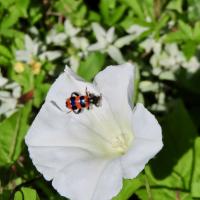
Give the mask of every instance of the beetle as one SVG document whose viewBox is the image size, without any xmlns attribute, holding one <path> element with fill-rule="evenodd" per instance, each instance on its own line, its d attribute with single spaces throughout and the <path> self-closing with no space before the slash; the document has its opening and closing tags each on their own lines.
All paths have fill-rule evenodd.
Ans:
<svg viewBox="0 0 200 200">
<path fill-rule="evenodd" d="M 70 97 L 66 99 L 66 107 L 70 110 L 69 112 L 73 111 L 75 114 L 79 114 L 84 108 L 89 110 L 93 104 L 94 105 L 97 107 L 99 107 L 101 104 L 102 95 L 96 95 L 87 91 L 87 87 L 85 93 L 85 95 L 81 95 L 77 92 L 72 92 Z"/>
</svg>

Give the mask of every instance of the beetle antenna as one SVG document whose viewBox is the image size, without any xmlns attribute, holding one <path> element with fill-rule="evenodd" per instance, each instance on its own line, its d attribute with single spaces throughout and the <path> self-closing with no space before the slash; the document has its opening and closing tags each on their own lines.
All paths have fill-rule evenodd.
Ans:
<svg viewBox="0 0 200 200">
<path fill-rule="evenodd" d="M 63 110 L 59 107 L 61 106 L 57 106 L 59 105 L 54 101 L 50 101 L 58 110 L 65 113 L 66 114 L 68 114 L 72 111 L 68 111 L 67 113 Z"/>
</svg>

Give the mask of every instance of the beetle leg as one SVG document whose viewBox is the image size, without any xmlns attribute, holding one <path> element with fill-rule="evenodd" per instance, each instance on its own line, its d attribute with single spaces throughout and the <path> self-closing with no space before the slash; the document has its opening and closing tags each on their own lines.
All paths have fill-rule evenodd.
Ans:
<svg viewBox="0 0 200 200">
<path fill-rule="evenodd" d="M 78 110 L 74 110 L 72 111 L 76 114 L 79 114 L 82 110 L 83 109 L 79 109 Z"/>
<path fill-rule="evenodd" d="M 88 93 L 87 86 L 85 90 L 86 96 L 89 96 L 89 91 Z"/>
<path fill-rule="evenodd" d="M 71 97 L 79 96 L 80 95 L 76 92 L 72 92 L 71 95 Z"/>
</svg>

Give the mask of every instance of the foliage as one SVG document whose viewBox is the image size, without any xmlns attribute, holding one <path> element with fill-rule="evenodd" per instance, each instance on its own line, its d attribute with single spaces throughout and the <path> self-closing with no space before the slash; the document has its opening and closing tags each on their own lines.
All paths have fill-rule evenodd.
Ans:
<svg viewBox="0 0 200 200">
<path fill-rule="evenodd" d="M 0 0 L 0 134 L 0 199 L 31 200 L 45 199 L 60 200 L 64 199 L 52 188 L 51 183 L 46 182 L 35 169 L 28 156 L 27 148 L 24 144 L 24 137 L 27 130 L 42 104 L 50 85 L 64 68 L 66 64 L 71 66 L 75 72 L 90 82 L 95 75 L 107 65 L 128 61 L 133 62 L 138 68 L 135 87 L 137 91 L 134 95 L 135 102 L 142 102 L 154 113 L 161 123 L 163 128 L 164 148 L 147 166 L 143 173 L 133 180 L 124 180 L 124 185 L 122 190 L 115 200 L 138 199 L 189 200 L 195 198 L 200 200 L 200 172 L 199 168 L 200 144 L 200 137 L 199 133 L 200 127 L 200 92 L 199 88 L 200 76 L 200 53 L 199 49 L 200 43 L 200 0 L 146 0 L 142 1 L 136 0 L 100 0 L 96 1 L 86 0 L 73 1 L 67 0 L 50 1 L 10 0 L 5 1 Z M 5 98 L 14 99 L 13 90 L 7 86 L 7 81 L 19 85 L 22 92 L 19 97 L 15 98 L 16 105 L 9 107 L 10 114 L 5 114 Z M 105 31 L 104 38 L 100 40 L 96 29 Z"/>
</svg>

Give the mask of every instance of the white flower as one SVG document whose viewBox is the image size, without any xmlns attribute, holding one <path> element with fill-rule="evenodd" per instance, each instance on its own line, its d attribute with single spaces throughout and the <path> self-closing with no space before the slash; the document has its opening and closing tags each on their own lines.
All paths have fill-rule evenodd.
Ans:
<svg viewBox="0 0 200 200">
<path fill-rule="evenodd" d="M 58 32 L 54 29 L 52 29 L 47 36 L 46 39 L 47 44 L 51 44 L 52 43 L 59 46 L 64 46 L 66 43 L 67 36 L 64 32 L 56 33 Z"/>
<path fill-rule="evenodd" d="M 92 83 L 85 82 L 72 71 L 68 68 L 59 77 L 52 86 L 47 95 L 46 100 L 40 111 L 29 130 L 25 140 L 29 150 L 30 156 L 35 166 L 44 176 L 48 180 L 52 180 L 52 184 L 61 195 L 67 197 L 72 200 L 108 200 L 119 193 L 122 187 L 123 178 L 134 178 L 142 171 L 146 163 L 159 152 L 163 145 L 162 140 L 161 128 L 156 119 L 142 104 L 138 104 L 133 108 L 132 104 L 134 67 L 130 64 L 108 67 L 97 75 Z M 92 106 L 94 107 L 79 114 L 76 114 L 72 112 L 67 114 L 68 110 L 65 105 L 66 99 L 71 96 L 72 92 L 76 91 L 84 95 L 86 88 L 90 92 L 96 95 L 102 95 L 101 107 Z"/>
<path fill-rule="evenodd" d="M 140 42 L 140 47 L 144 48 L 146 53 L 150 53 L 150 51 L 152 51 L 156 54 L 159 54 L 161 51 L 161 42 L 156 41 L 152 38 L 150 37 L 148 38 L 141 43 Z"/>
<path fill-rule="evenodd" d="M 39 49 L 39 45 L 40 47 L 41 43 L 35 40 L 31 40 L 33 39 L 28 35 L 25 35 L 24 41 L 25 45 L 25 49 L 23 50 L 17 50 L 16 53 L 16 60 L 18 61 L 22 61 L 26 63 L 27 63 L 31 62 L 33 58 L 37 56 Z"/>
<path fill-rule="evenodd" d="M 52 61 L 60 57 L 61 55 L 61 51 L 56 50 L 54 51 L 46 51 L 46 46 L 42 46 L 42 44 L 41 42 L 37 40 L 33 40 L 29 35 L 25 35 L 24 41 L 25 45 L 25 49 L 23 50 L 17 50 L 16 53 L 16 59 L 17 61 L 21 61 L 29 64 L 37 57 L 42 60 L 46 60 Z M 40 50 L 44 50 L 42 52 L 38 51 Z"/>
<path fill-rule="evenodd" d="M 8 117 L 17 110 L 16 107 L 17 107 L 18 99 L 21 95 L 21 89 L 20 85 L 15 82 L 10 83 L 9 84 L 8 79 L 4 78 L 0 73 L 0 116 L 3 115 L 4 115 L 7 117 Z"/>
<path fill-rule="evenodd" d="M 64 23 L 64 32 L 61 32 L 57 33 L 55 29 L 52 29 L 46 38 L 47 44 L 53 43 L 52 44 L 60 46 L 66 46 L 68 40 L 70 43 L 70 48 L 73 50 L 68 52 L 70 54 L 69 55 L 65 60 L 64 58 L 64 63 L 70 64 L 71 68 L 76 72 L 77 71 L 80 64 L 80 60 L 88 55 L 88 51 L 87 49 L 89 45 L 89 43 L 88 39 L 82 36 L 78 36 L 78 34 L 81 30 L 80 28 L 74 27 L 70 20 L 68 19 L 66 19 Z M 59 55 L 58 53 L 60 52 L 56 52 L 53 54 L 57 53 L 57 55 L 61 56 L 61 54 Z M 45 57 L 47 53 L 45 51 Z"/>
<path fill-rule="evenodd" d="M 126 45 L 130 44 L 132 40 L 133 41 L 135 37 L 136 36 L 130 35 L 128 35 L 120 38 L 116 40 L 115 30 L 114 27 L 112 27 L 106 32 L 102 26 L 101 26 L 97 23 L 93 23 L 92 26 L 92 28 L 94 32 L 97 39 L 97 43 L 90 45 L 88 48 L 89 51 L 100 51 L 104 53 L 108 53 L 109 56 L 119 64 L 123 63 L 125 62 L 123 56 L 120 51 L 119 49 Z"/>
<path fill-rule="evenodd" d="M 80 28 L 78 28 L 74 27 L 70 21 L 71 20 L 66 19 L 64 23 L 64 32 L 61 32 L 57 33 L 55 29 L 52 29 L 47 36 L 46 40 L 48 45 L 49 44 L 52 43 L 56 45 L 63 46 L 66 44 L 66 40 L 68 39 L 70 40 L 75 37 L 77 37 L 77 34 L 80 32 Z"/>
<path fill-rule="evenodd" d="M 186 69 L 189 70 L 187 71 L 193 73 L 200 69 L 200 64 L 197 58 L 198 57 L 193 56 L 189 61 L 184 62 L 182 66 Z"/>
<path fill-rule="evenodd" d="M 147 31 L 148 29 L 149 28 L 145 27 L 139 25 L 135 24 L 131 26 L 130 26 L 127 31 L 129 34 L 132 34 L 136 37 L 140 36 L 143 32 Z"/>
</svg>

